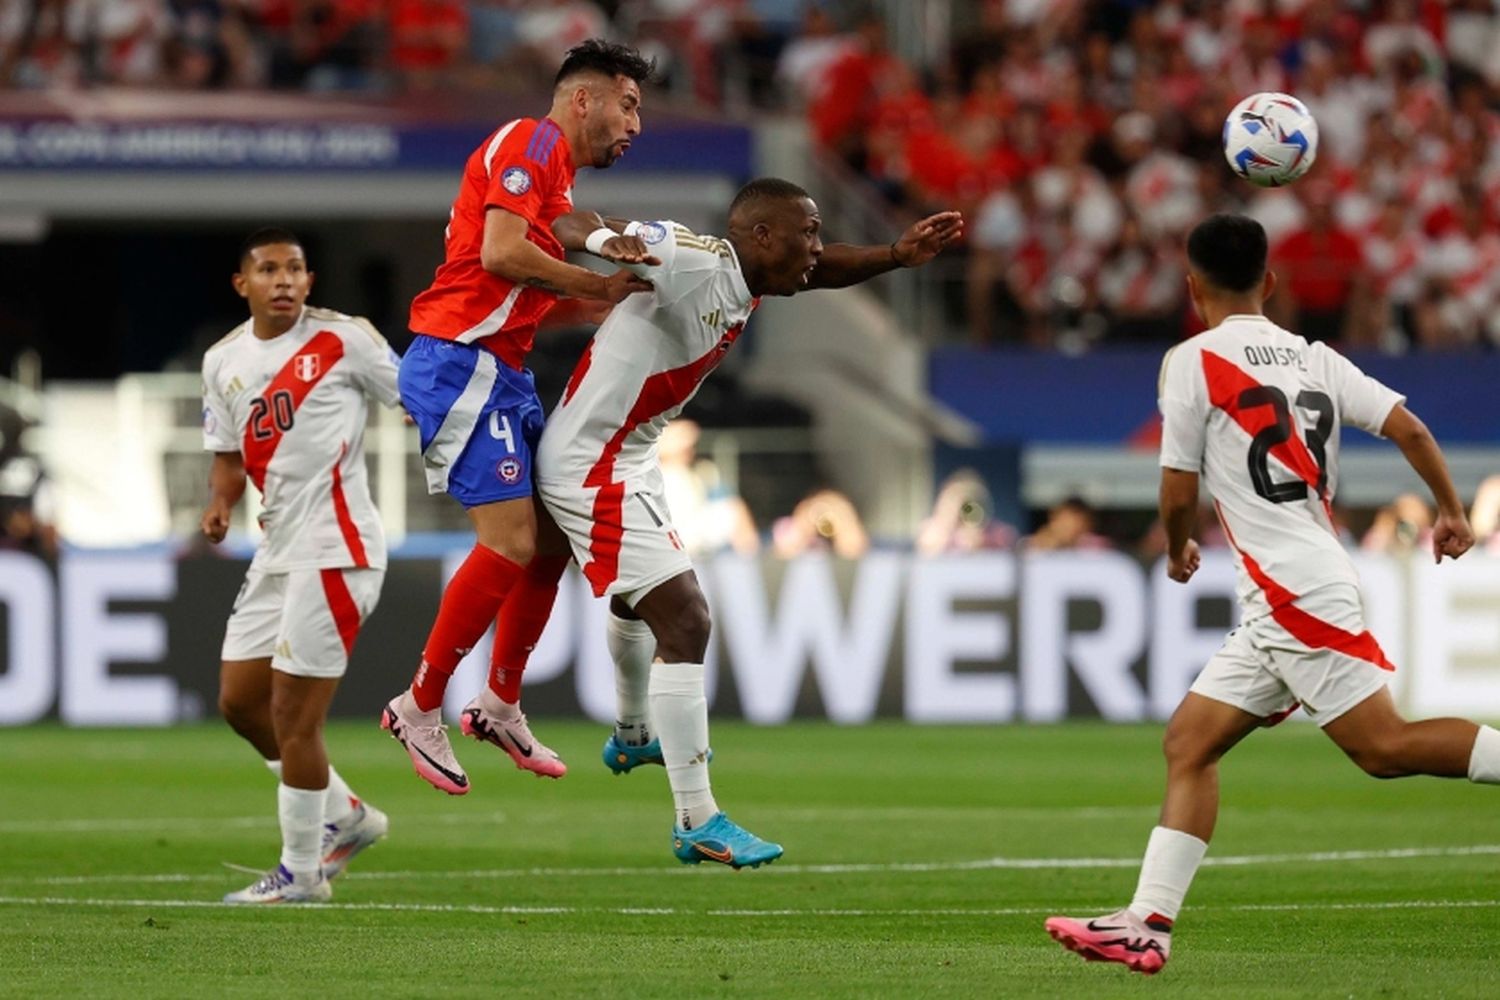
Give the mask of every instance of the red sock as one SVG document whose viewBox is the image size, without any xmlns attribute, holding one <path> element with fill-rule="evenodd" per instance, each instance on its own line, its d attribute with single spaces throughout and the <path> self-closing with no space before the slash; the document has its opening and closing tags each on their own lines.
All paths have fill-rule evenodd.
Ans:
<svg viewBox="0 0 1500 1000">
<path fill-rule="evenodd" d="M 412 683 L 412 696 L 419 710 L 428 711 L 440 707 L 449 680 L 458 663 L 481 637 L 514 583 L 522 576 L 523 568 L 493 550 L 476 544 L 444 590 L 438 614 L 423 653 L 423 664 Z"/>
<path fill-rule="evenodd" d="M 498 612 L 488 685 L 503 701 L 513 704 L 519 701 L 523 670 L 546 625 L 555 602 L 560 579 L 569 561 L 569 556 L 538 556 L 534 558 L 505 599 Z"/>
</svg>

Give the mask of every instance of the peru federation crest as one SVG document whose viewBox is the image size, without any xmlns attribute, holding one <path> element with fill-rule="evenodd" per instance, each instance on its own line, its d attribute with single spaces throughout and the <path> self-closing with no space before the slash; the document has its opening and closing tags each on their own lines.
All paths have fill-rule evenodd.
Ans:
<svg viewBox="0 0 1500 1000">
<path fill-rule="evenodd" d="M 293 371 L 296 377 L 303 382 L 311 382 L 316 380 L 321 372 L 321 358 L 315 354 L 298 355 L 294 360 Z"/>
</svg>

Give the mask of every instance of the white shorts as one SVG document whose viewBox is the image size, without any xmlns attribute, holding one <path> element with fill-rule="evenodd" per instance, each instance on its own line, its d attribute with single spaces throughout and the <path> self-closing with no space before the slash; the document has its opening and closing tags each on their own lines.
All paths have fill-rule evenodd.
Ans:
<svg viewBox="0 0 1500 1000">
<path fill-rule="evenodd" d="M 360 626 L 377 604 L 385 573 L 383 569 L 303 569 L 282 573 L 248 572 L 228 620 L 221 656 L 225 660 L 251 660 L 271 657 L 271 667 L 292 675 L 319 678 L 342 678 Z"/>
<path fill-rule="evenodd" d="M 1265 719 L 1285 714 L 1300 705 L 1311 719 L 1324 727 L 1387 685 L 1394 669 L 1365 625 L 1361 598 L 1356 587 L 1343 584 L 1322 588 L 1269 615 L 1245 623 L 1230 633 L 1221 649 L 1210 659 L 1191 686 L 1191 691 Z"/>
<path fill-rule="evenodd" d="M 546 507 L 569 540 L 574 556 L 597 596 L 618 596 L 631 606 L 662 583 L 693 568 L 680 537 L 670 521 L 664 496 L 656 491 L 628 491 L 625 484 L 614 484 L 601 488 L 570 488 L 539 483 L 537 489 Z"/>
</svg>

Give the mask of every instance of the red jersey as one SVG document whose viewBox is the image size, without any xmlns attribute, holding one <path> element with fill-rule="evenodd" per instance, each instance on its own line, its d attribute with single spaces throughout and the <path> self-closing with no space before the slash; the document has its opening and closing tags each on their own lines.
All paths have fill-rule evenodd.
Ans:
<svg viewBox="0 0 1500 1000">
<path fill-rule="evenodd" d="M 484 347 L 517 371 L 532 347 L 538 322 L 557 300 L 555 293 L 517 283 L 484 270 L 480 260 L 487 209 L 500 208 L 525 218 L 529 225 L 526 239 L 560 261 L 565 252 L 551 231 L 551 222 L 572 210 L 572 187 L 575 171 L 569 145 L 556 123 L 545 119 L 517 119 L 500 128 L 469 157 L 445 234 L 445 260 L 436 273 L 433 283 L 412 302 L 409 328 L 416 333 Z"/>
</svg>

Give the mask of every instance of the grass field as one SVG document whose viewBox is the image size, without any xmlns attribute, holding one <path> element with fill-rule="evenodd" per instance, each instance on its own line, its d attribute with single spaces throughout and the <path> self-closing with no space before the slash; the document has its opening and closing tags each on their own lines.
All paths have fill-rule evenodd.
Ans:
<svg viewBox="0 0 1500 1000">
<path fill-rule="evenodd" d="M 0 994 L 7 996 L 400 996 L 486 993 L 514 997 L 1494 996 L 1500 988 L 1500 790 L 1423 778 L 1383 784 L 1356 772 L 1312 726 L 1289 726 L 1251 738 L 1225 765 L 1220 830 L 1179 924 L 1170 965 L 1154 979 L 1083 962 L 1054 945 L 1040 926 L 1050 912 L 1098 913 L 1127 903 L 1160 791 L 1159 728 L 1092 726 L 958 728 L 798 726 L 778 729 L 716 724 L 715 793 L 736 820 L 787 847 L 783 862 L 755 871 L 681 867 L 669 853 L 670 796 L 659 768 L 613 778 L 597 763 L 601 727 L 545 722 L 538 728 L 573 766 L 560 783 L 524 776 L 490 748 L 463 741 L 474 791 L 452 800 L 417 780 L 399 748 L 372 725 L 335 725 L 328 734 L 335 761 L 356 790 L 391 814 L 392 836 L 360 857 L 324 907 L 226 908 L 217 899 L 252 880 L 224 863 L 267 868 L 278 852 L 273 779 L 226 728 L 208 725 L 161 731 L 0 730 Z"/>
</svg>

